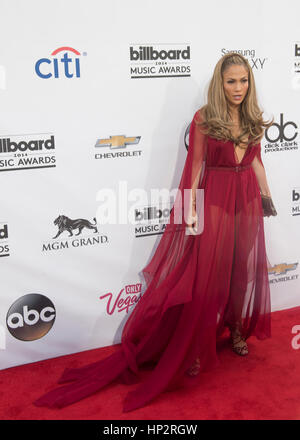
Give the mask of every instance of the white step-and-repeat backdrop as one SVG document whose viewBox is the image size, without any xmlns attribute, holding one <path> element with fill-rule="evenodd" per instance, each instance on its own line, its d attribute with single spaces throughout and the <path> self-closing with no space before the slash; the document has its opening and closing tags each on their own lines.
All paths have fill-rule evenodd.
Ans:
<svg viewBox="0 0 300 440">
<path fill-rule="evenodd" d="M 160 238 L 169 215 L 170 205 L 160 205 L 154 197 L 149 204 L 150 191 L 154 188 L 170 190 L 178 185 L 186 156 L 185 135 L 194 112 L 205 103 L 209 81 L 218 58 L 230 51 L 236 51 L 248 58 L 255 76 L 259 101 L 266 118 L 274 116 L 275 120 L 262 141 L 262 156 L 278 217 L 264 218 L 267 252 L 272 268 L 269 274 L 273 311 L 300 305 L 299 259 L 300 181 L 299 169 L 300 81 L 300 4 L 295 1 L 256 0 L 246 4 L 239 1 L 145 0 L 63 0 L 0 0 L 0 55 L 0 258 L 1 286 L 0 323 L 0 369 L 108 345 L 119 343 L 123 325 L 146 287 L 140 271 L 149 261 Z"/>
</svg>

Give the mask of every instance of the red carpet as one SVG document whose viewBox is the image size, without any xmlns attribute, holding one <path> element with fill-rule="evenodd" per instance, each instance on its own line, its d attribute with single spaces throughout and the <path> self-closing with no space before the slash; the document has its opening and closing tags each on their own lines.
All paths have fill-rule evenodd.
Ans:
<svg viewBox="0 0 300 440">
<path fill-rule="evenodd" d="M 56 387 L 56 382 L 66 367 L 75 368 L 97 360 L 116 350 L 118 346 L 107 347 L 15 367 L 0 371 L 0 420 L 12 420 L 94 419 L 161 420 L 165 419 L 178 420 L 250 420 L 274 420 L 278 419 L 293 420 L 300 420 L 300 349 L 294 349 L 291 344 L 293 336 L 292 327 L 300 324 L 300 307 L 272 313 L 272 338 L 260 341 L 254 337 L 248 338 L 249 356 L 241 357 L 232 352 L 227 335 L 218 348 L 221 365 L 211 373 L 202 373 L 195 381 L 195 388 L 164 393 L 145 407 L 128 413 L 122 413 L 122 401 L 129 389 L 138 385 L 110 384 L 98 393 L 63 409 L 37 408 L 31 403 L 45 392 Z"/>
</svg>

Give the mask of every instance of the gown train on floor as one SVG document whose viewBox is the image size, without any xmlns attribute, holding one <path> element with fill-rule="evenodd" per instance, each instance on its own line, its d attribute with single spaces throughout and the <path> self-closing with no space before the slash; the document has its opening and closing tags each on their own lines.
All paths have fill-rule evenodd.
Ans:
<svg viewBox="0 0 300 440">
<path fill-rule="evenodd" d="M 266 176 L 261 157 L 261 145 L 250 143 L 241 161 L 237 163 L 233 142 L 221 141 L 204 134 L 196 123 L 202 119 L 199 110 L 194 116 L 190 127 L 188 152 L 170 219 L 150 263 L 142 270 L 147 286 L 146 291 L 129 316 L 123 328 L 120 348 L 110 356 L 80 368 L 65 370 L 58 383 L 65 385 L 50 391 L 34 402 L 38 406 L 63 407 L 95 393 L 114 380 L 127 384 L 137 384 L 126 396 L 123 408 L 124 413 L 146 405 L 162 392 L 169 391 L 188 385 L 195 379 L 190 377 L 187 372 L 197 357 L 200 361 L 200 371 L 210 371 L 218 366 L 217 342 L 227 327 L 239 326 L 242 334 L 246 339 L 253 335 L 260 339 L 271 337 L 270 314 L 270 294 L 268 276 L 268 261 L 265 247 L 264 224 L 260 191 L 266 184 Z M 188 233 L 185 214 L 191 207 L 191 190 L 184 193 L 185 189 L 204 191 L 203 212 L 199 211 L 197 191 L 197 217 L 203 216 L 203 231 L 194 235 Z M 149 370 L 146 378 L 141 380 L 141 372 L 144 368 Z"/>
</svg>

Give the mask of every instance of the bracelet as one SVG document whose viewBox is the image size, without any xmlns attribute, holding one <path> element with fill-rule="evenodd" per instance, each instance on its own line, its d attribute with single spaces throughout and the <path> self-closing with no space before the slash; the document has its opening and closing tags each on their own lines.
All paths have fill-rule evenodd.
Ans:
<svg viewBox="0 0 300 440">
<path fill-rule="evenodd" d="M 264 198 L 271 199 L 271 196 L 269 196 L 261 194 L 261 197 Z"/>
</svg>

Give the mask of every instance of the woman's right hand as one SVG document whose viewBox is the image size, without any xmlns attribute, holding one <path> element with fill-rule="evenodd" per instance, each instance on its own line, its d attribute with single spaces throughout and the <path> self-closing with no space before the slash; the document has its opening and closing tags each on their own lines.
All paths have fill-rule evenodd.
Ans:
<svg viewBox="0 0 300 440">
<path fill-rule="evenodd" d="M 186 227 L 186 233 L 189 235 L 195 235 L 197 234 L 198 224 L 198 218 L 197 213 L 195 207 L 194 208 L 193 206 L 192 211 L 188 217 L 187 221 L 186 222 L 187 226 Z"/>
</svg>

